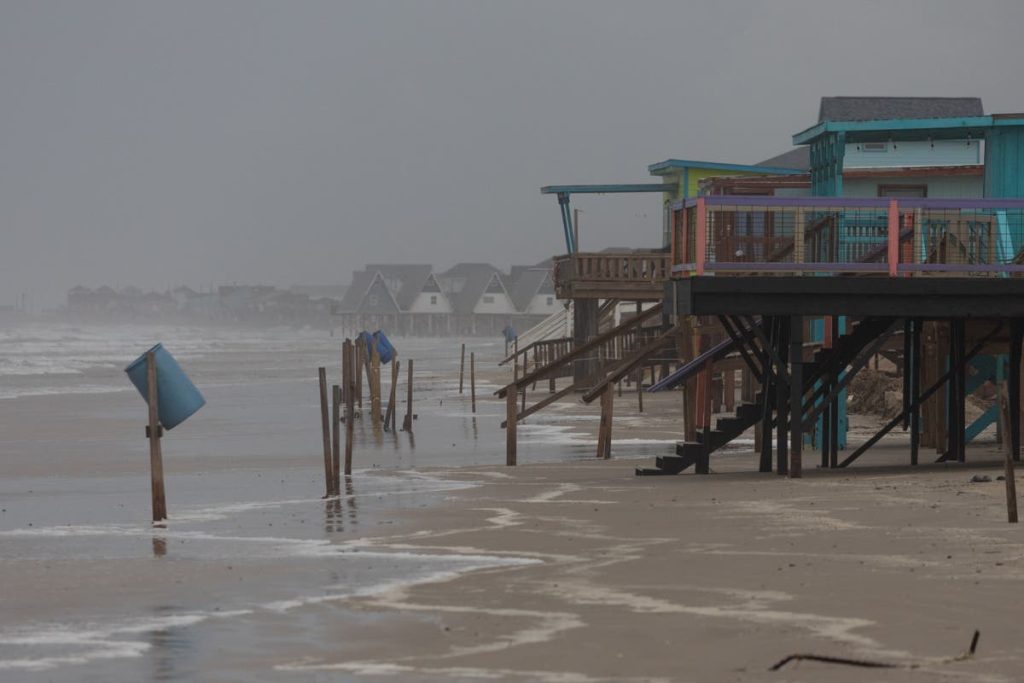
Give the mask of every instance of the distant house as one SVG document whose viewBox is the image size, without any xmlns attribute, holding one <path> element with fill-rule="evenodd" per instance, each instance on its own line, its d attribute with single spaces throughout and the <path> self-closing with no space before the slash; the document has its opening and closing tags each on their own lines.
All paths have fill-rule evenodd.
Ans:
<svg viewBox="0 0 1024 683">
<path fill-rule="evenodd" d="M 563 305 L 558 301 L 555 294 L 552 269 L 548 266 L 539 268 L 528 268 L 517 274 L 512 287 L 512 299 L 518 311 L 523 314 L 548 316 L 563 309 Z"/>
<path fill-rule="evenodd" d="M 534 267 L 513 267 L 514 278 L 489 263 L 461 263 L 441 273 L 436 273 L 432 266 L 424 264 L 371 264 L 353 273 L 351 284 L 337 308 L 335 321 L 346 331 L 381 329 L 396 335 L 497 335 L 508 324 L 523 328 L 541 320 L 558 307 L 549 278 L 544 278 L 545 269 Z M 522 286 L 523 306 L 518 303 L 512 292 L 514 286 Z"/>
</svg>

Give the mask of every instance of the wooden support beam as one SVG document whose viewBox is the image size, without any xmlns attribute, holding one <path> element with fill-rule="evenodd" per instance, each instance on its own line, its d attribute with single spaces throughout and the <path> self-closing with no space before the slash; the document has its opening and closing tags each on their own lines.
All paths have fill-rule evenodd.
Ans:
<svg viewBox="0 0 1024 683">
<path fill-rule="evenodd" d="M 931 386 L 920 396 L 915 398 L 910 407 L 911 410 L 925 401 L 934 394 L 948 381 L 952 378 L 957 371 L 962 371 L 964 366 L 978 353 L 987 341 L 996 335 L 1003 327 L 1003 323 L 1001 322 L 969 351 L 964 355 L 960 362 L 960 367 L 951 367 Z M 856 449 L 853 453 L 840 463 L 838 467 L 845 467 L 852 463 L 903 420 L 904 416 L 902 412 L 880 429 L 873 437 Z"/>
<path fill-rule="evenodd" d="M 789 391 L 789 372 L 784 358 L 788 357 L 789 316 L 780 316 L 774 319 L 773 341 L 775 345 L 769 344 L 768 349 L 776 364 L 776 471 L 778 475 L 787 475 L 789 470 L 788 453 Z"/>
<path fill-rule="evenodd" d="M 909 359 L 905 362 L 904 372 L 910 375 L 909 389 L 910 393 L 910 400 L 905 402 L 910 411 L 911 465 L 917 465 L 919 458 L 919 449 L 921 437 L 921 407 L 920 403 L 915 404 L 912 399 L 920 394 L 922 355 L 921 343 L 922 323 L 921 319 L 912 319 L 910 327 Z"/>
<path fill-rule="evenodd" d="M 1014 463 L 1020 456 L 1020 415 L 1021 399 L 1020 395 L 1021 345 L 1024 338 L 1024 327 L 1019 319 L 1015 319 L 1011 324 L 1010 361 L 1010 375 L 1009 379 L 1010 401 L 1010 436 L 1011 448 L 1009 452 L 1004 452 L 1004 475 L 1006 492 L 1008 523 L 1018 523 L 1018 515 Z"/>
<path fill-rule="evenodd" d="M 789 358 L 790 364 L 790 458 L 789 477 L 798 478 L 802 477 L 803 415 L 803 384 L 802 380 L 803 372 L 803 316 L 792 316 L 790 320 Z"/>
</svg>

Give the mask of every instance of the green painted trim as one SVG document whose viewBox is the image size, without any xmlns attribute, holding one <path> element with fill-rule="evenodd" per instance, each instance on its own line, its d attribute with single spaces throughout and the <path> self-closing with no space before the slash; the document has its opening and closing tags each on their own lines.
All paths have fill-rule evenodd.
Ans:
<svg viewBox="0 0 1024 683">
<path fill-rule="evenodd" d="M 691 168 L 725 171 L 746 172 L 755 174 L 774 175 L 799 175 L 805 172 L 798 169 L 714 162 L 673 159 L 669 159 L 648 166 L 648 171 L 653 175 L 662 175 L 675 170 L 683 170 Z"/>
</svg>

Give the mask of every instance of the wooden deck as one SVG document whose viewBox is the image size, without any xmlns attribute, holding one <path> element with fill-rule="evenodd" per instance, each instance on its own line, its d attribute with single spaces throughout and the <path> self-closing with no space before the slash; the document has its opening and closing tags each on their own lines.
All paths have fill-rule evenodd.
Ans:
<svg viewBox="0 0 1024 683">
<path fill-rule="evenodd" d="M 558 257 L 554 261 L 555 292 L 559 299 L 617 299 L 631 301 L 661 301 L 664 294 L 664 286 L 669 277 L 671 265 L 671 254 L 663 252 L 643 252 L 615 253 L 579 253 Z"/>
</svg>

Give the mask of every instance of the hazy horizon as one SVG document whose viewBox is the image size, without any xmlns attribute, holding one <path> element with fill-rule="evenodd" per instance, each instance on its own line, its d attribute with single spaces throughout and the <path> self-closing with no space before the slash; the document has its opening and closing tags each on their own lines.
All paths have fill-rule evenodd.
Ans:
<svg viewBox="0 0 1024 683">
<path fill-rule="evenodd" d="M 1024 111 L 1017 70 L 1024 53 L 1016 34 L 1024 23 L 1024 4 L 1013 2 L 716 2 L 418 2 L 242 1 L 154 3 L 91 1 L 0 4 L 0 88 L 6 102 L 0 122 L 0 223 L 5 240 L 0 259 L 0 304 L 12 303 L 25 291 L 36 307 L 58 305 L 69 287 L 109 284 L 160 290 L 182 284 L 347 284 L 352 271 L 367 262 L 421 262 L 445 268 L 457 261 L 488 261 L 501 268 L 539 261 L 564 250 L 556 200 L 538 193 L 542 184 L 649 181 L 648 164 L 675 157 L 751 164 L 787 150 L 793 133 L 815 122 L 819 97 L 831 95 L 981 96 L 987 112 Z M 577 197 L 583 248 L 657 245 L 662 231 L 658 196 Z"/>
</svg>

